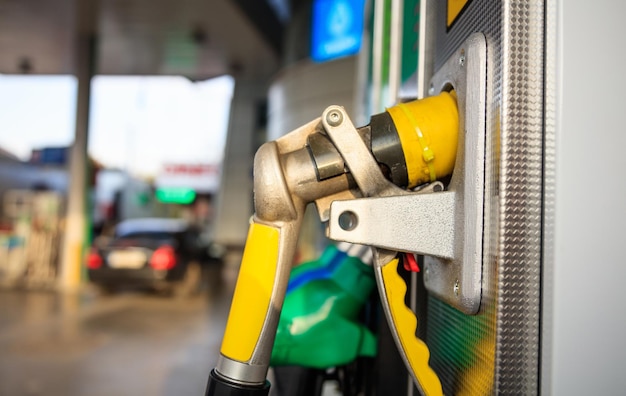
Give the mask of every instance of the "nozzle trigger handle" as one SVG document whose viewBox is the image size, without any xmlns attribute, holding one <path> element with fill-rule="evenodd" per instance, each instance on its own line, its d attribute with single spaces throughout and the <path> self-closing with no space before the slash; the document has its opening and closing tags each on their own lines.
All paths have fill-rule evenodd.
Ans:
<svg viewBox="0 0 626 396">
<path fill-rule="evenodd" d="M 297 241 L 293 236 L 298 234 L 300 222 L 262 223 L 256 218 L 250 225 L 238 277 L 221 347 L 221 353 L 216 370 L 220 376 L 237 383 L 261 385 L 265 383 L 278 322 L 285 295 Z"/>
<path fill-rule="evenodd" d="M 279 253 L 279 229 L 274 227 L 256 223 L 251 223 L 249 230 L 237 282 L 222 344 L 221 354 L 239 362 L 248 362 L 252 357 L 255 348 L 258 342 L 270 305 L 274 285 Z"/>
<path fill-rule="evenodd" d="M 425 396 L 443 395 L 441 383 L 437 375 L 429 365 L 430 352 L 426 343 L 416 337 L 415 333 L 417 326 L 417 317 L 405 304 L 405 298 L 407 287 L 404 281 L 397 272 L 398 261 L 397 257 L 385 265 L 376 268 L 375 272 L 384 310 L 396 343 L 418 387 Z"/>
</svg>

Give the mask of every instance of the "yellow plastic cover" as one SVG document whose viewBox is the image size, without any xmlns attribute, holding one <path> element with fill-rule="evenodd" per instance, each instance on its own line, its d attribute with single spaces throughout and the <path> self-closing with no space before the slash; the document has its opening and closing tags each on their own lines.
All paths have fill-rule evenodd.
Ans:
<svg viewBox="0 0 626 396">
<path fill-rule="evenodd" d="M 261 333 L 270 305 L 276 272 L 279 248 L 279 229 L 253 222 L 250 227 L 243 256 L 240 270 L 221 348 L 221 353 L 230 359 L 242 362 L 246 362 L 250 360 Z"/>
<path fill-rule="evenodd" d="M 455 92 L 451 91 L 423 99 L 399 104 L 387 109 L 396 127 L 405 157 L 410 188 L 427 182 L 431 182 L 451 174 L 454 167 L 456 157 L 459 131 L 458 111 Z"/>
</svg>

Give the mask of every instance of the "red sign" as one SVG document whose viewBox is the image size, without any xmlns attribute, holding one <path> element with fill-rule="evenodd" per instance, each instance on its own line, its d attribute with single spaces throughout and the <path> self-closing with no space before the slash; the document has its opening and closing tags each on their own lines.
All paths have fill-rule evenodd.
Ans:
<svg viewBox="0 0 626 396">
<path fill-rule="evenodd" d="M 189 188 L 199 193 L 207 192 L 212 193 L 216 191 L 219 187 L 221 174 L 219 165 L 211 164 L 164 164 L 162 172 L 156 177 L 155 184 L 157 188 Z"/>
<path fill-rule="evenodd" d="M 175 175 L 192 175 L 219 174 L 219 168 L 217 165 L 205 164 L 165 164 L 164 169 L 166 174 Z"/>
</svg>

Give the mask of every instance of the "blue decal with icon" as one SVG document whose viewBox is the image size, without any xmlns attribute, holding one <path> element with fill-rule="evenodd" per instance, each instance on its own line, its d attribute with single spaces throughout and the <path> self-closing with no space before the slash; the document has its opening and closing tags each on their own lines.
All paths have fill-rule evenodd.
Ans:
<svg viewBox="0 0 626 396">
<path fill-rule="evenodd" d="M 313 6 L 311 41 L 311 59 L 316 62 L 323 62 L 358 53 L 360 49 L 364 24 L 364 12 L 365 0 L 315 0 Z"/>
</svg>

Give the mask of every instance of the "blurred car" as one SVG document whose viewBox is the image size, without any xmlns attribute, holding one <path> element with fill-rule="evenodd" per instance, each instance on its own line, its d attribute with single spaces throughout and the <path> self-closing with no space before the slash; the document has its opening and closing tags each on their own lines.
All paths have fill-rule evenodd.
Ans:
<svg viewBox="0 0 626 396">
<path fill-rule="evenodd" d="M 89 280 L 108 293 L 123 287 L 141 287 L 167 292 L 176 296 L 187 297 L 197 293 L 201 288 L 207 269 L 222 263 L 223 253 L 219 246 L 207 240 L 200 229 L 181 219 L 159 218 L 142 218 L 122 221 L 116 227 L 113 237 L 105 243 L 96 244 L 91 248 L 86 260 Z"/>
</svg>

